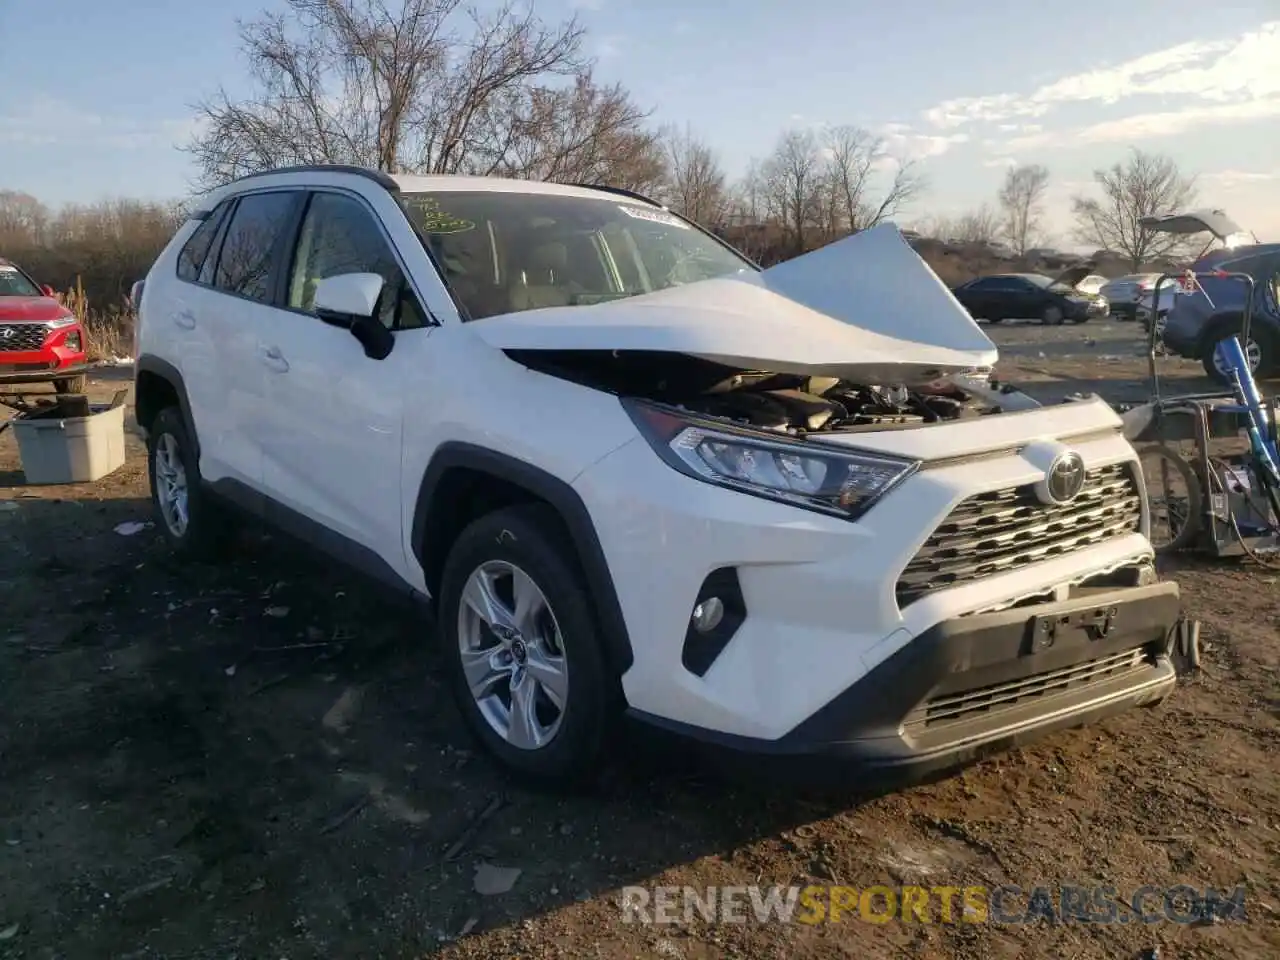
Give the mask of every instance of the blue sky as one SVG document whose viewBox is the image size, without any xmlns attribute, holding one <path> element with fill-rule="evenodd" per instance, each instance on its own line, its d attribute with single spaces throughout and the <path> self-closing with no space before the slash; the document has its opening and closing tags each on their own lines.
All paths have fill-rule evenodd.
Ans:
<svg viewBox="0 0 1280 960">
<path fill-rule="evenodd" d="M 716 149 L 730 174 L 740 174 L 750 157 L 767 154 L 782 129 L 804 125 L 855 124 L 882 133 L 897 150 L 919 157 L 932 187 L 901 221 L 958 213 L 992 197 L 1006 165 L 1014 161 L 1043 163 L 1051 169 L 1050 226 L 1066 242 L 1068 197 L 1088 188 L 1092 169 L 1121 158 L 1131 144 L 1167 153 L 1200 179 L 1200 200 L 1221 207 L 1264 239 L 1280 238 L 1280 7 L 1276 0 L 1223 0 L 1212 7 L 1183 0 L 1074 0 L 1070 5 L 988 0 L 790 0 L 740 0 L 733 4 L 661 0 L 535 0 L 536 9 L 549 19 L 577 11 L 586 24 L 603 79 L 622 81 L 659 121 L 690 125 Z M 0 65 L 0 188 L 24 190 L 51 204 L 125 195 L 161 198 L 184 196 L 194 171 L 174 145 L 192 132 L 192 103 L 223 84 L 233 91 L 245 87 L 245 66 L 238 53 L 235 22 L 278 0 L 229 0 L 222 4 L 150 0 L 2 0 L 0 35 L 8 38 Z"/>
</svg>

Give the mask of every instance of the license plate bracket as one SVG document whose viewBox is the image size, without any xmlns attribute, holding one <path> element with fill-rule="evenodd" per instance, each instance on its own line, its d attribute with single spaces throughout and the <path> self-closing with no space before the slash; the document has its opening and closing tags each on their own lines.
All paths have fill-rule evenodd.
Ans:
<svg viewBox="0 0 1280 960">
<path fill-rule="evenodd" d="M 1035 616 L 1028 623 L 1028 636 L 1024 654 L 1034 654 L 1067 643 L 1071 644 L 1090 643 L 1104 639 L 1119 627 L 1122 608 L 1115 604 L 1080 609 L 1058 614 Z"/>
</svg>

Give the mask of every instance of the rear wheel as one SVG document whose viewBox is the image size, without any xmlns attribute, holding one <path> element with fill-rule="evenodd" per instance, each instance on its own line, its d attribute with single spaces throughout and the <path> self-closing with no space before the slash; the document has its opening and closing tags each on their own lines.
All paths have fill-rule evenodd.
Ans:
<svg viewBox="0 0 1280 960">
<path fill-rule="evenodd" d="M 74 377 L 54 379 L 53 383 L 57 394 L 84 394 L 87 384 L 87 375 L 79 375 Z"/>
<path fill-rule="evenodd" d="M 148 434 L 148 459 L 153 507 L 165 538 L 176 553 L 185 558 L 204 560 L 218 557 L 232 537 L 233 527 L 221 506 L 210 496 L 201 483 L 198 458 L 182 417 L 177 407 L 163 409 L 155 418 Z"/>
<path fill-rule="evenodd" d="M 1051 304 L 1045 308 L 1042 317 L 1042 324 L 1052 326 L 1061 325 L 1064 321 L 1064 314 L 1062 308 L 1056 305 Z"/>
<path fill-rule="evenodd" d="M 1256 377 L 1266 377 L 1274 372 L 1277 358 L 1274 343 L 1263 331 L 1251 331 L 1248 342 L 1243 344 L 1244 352 L 1249 364 L 1251 373 Z M 1225 358 L 1217 348 L 1219 343 L 1233 332 L 1230 328 L 1224 328 L 1208 338 L 1201 357 L 1203 368 L 1208 376 L 1220 383 L 1230 385 L 1231 377 Z"/>
</svg>

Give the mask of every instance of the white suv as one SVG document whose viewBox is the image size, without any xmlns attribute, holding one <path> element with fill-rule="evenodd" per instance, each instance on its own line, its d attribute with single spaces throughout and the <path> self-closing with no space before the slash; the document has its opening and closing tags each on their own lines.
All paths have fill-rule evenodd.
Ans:
<svg viewBox="0 0 1280 960">
<path fill-rule="evenodd" d="M 508 769 L 545 782 L 572 781 L 594 770 L 621 714 L 744 753 L 914 771 L 952 765 L 1034 734 L 1164 698 L 1174 683 L 1179 590 L 1154 572 L 1139 465 L 1113 410 L 1097 397 L 1046 407 L 986 380 L 996 349 L 893 226 L 879 227 L 765 271 L 660 204 L 620 190 L 484 178 L 390 176 L 359 168 L 318 166 L 254 174 L 222 188 L 181 228 L 141 284 L 135 408 L 149 447 L 154 504 L 167 538 L 182 552 L 207 555 L 226 539 L 232 512 L 247 512 L 415 596 L 433 599 L 439 641 L 467 725 Z"/>
</svg>

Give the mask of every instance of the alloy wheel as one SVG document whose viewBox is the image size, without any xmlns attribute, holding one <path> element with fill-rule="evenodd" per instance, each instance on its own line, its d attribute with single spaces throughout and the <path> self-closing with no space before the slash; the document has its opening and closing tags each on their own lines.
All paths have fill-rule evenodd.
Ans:
<svg viewBox="0 0 1280 960">
<path fill-rule="evenodd" d="M 187 476 L 183 464 L 178 443 L 172 434 L 164 433 L 158 439 L 154 462 L 154 478 L 157 501 L 164 521 L 171 534 L 176 538 L 184 537 L 189 524 Z"/>
<path fill-rule="evenodd" d="M 1262 352 L 1259 343 L 1251 337 L 1245 346 L 1244 351 L 1251 373 L 1256 373 L 1261 360 Z M 1215 347 L 1213 353 L 1213 364 L 1215 369 L 1224 380 L 1230 378 L 1231 374 L 1221 350 Z"/>
<path fill-rule="evenodd" d="M 547 746 L 555 737 L 563 721 L 569 689 L 568 665 L 559 625 L 546 595 L 526 572 L 510 562 L 494 560 L 480 565 L 469 576 L 462 592 L 458 613 L 458 645 L 466 684 L 480 713 L 492 730 L 511 746 L 525 750 L 535 750 Z"/>
</svg>

